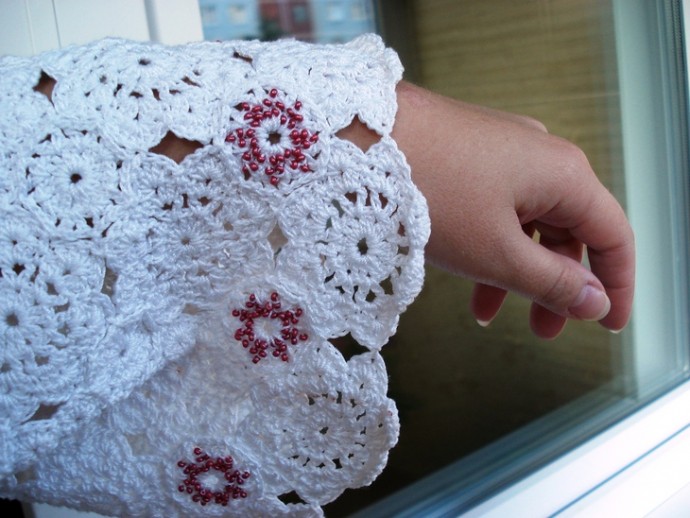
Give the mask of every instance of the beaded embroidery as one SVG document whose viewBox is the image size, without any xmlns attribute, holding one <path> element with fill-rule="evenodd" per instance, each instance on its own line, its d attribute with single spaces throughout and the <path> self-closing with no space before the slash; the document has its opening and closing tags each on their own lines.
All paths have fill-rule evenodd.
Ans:
<svg viewBox="0 0 690 518">
<path fill-rule="evenodd" d="M 395 87 L 402 70 L 396 55 L 371 34 L 344 45 L 318 46 L 293 41 L 198 43 L 175 48 L 108 39 L 31 58 L 0 58 L 0 382 L 0 495 L 123 516 L 235 516 L 322 515 L 321 507 L 346 490 L 370 484 L 382 470 L 398 435 L 397 409 L 387 393 L 387 373 L 379 351 L 394 332 L 400 315 L 422 288 L 423 251 L 430 229 L 425 201 L 412 182 L 408 165 L 390 136 L 396 108 Z M 362 123 L 381 138 L 366 151 L 337 135 L 352 123 Z M 333 343 L 348 334 L 362 345 L 364 352 L 346 359 Z M 182 154 L 170 154 L 169 142 L 181 144 Z M 37 86 L 53 82 L 49 94 Z"/>
<path fill-rule="evenodd" d="M 277 357 L 286 362 L 289 360 L 288 345 L 295 345 L 308 339 L 308 335 L 300 330 L 297 326 L 304 310 L 298 307 L 293 310 L 287 309 L 282 309 L 279 294 L 274 292 L 270 295 L 270 300 L 263 303 L 257 300 L 254 294 L 250 295 L 243 309 L 233 309 L 232 316 L 239 319 L 241 327 L 236 330 L 234 336 L 251 355 L 253 363 L 257 363 L 271 352 L 273 357 Z"/>
<path fill-rule="evenodd" d="M 213 459 L 200 448 L 196 447 L 193 452 L 195 456 L 193 461 L 183 460 L 178 461 L 178 466 L 186 477 L 178 488 L 178 492 L 190 494 L 192 501 L 204 506 L 212 502 L 226 507 L 231 499 L 247 498 L 248 492 L 242 487 L 251 474 L 247 471 L 241 472 L 234 468 L 234 461 L 232 456 L 218 457 Z M 216 478 L 214 472 L 222 476 Z"/>
<path fill-rule="evenodd" d="M 258 98 L 251 103 L 245 100 L 235 107 L 241 113 L 234 118 L 245 122 L 227 135 L 225 141 L 232 145 L 242 161 L 242 171 L 247 179 L 253 176 L 276 187 L 285 175 L 291 176 L 295 174 L 312 172 L 317 167 L 314 163 L 319 155 L 319 136 L 317 130 L 305 128 L 305 119 L 301 113 L 302 101 L 290 102 L 273 87 L 259 102 Z"/>
</svg>

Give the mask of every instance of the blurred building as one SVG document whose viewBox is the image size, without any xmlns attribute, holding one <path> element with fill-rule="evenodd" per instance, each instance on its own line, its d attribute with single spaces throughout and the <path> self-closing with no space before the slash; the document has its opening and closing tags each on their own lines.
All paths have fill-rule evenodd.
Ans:
<svg viewBox="0 0 690 518">
<path fill-rule="evenodd" d="M 210 40 L 249 39 L 273 40 L 284 37 L 294 37 L 301 40 L 325 43 L 346 42 L 361 34 L 376 31 L 375 14 L 372 0 L 199 0 L 205 39 Z"/>
</svg>

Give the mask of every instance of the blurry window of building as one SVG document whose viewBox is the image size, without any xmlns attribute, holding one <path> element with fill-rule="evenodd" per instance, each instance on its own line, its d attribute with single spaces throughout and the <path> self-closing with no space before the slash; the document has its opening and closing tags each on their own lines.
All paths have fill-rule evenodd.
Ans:
<svg viewBox="0 0 690 518">
<path fill-rule="evenodd" d="M 354 20 L 361 21 L 370 19 L 372 16 L 370 9 L 371 6 L 370 2 L 361 0 L 353 0 L 351 7 L 351 19 Z"/>
<path fill-rule="evenodd" d="M 248 19 L 248 10 L 246 5 L 238 4 L 233 4 L 228 7 L 228 17 L 231 23 L 238 24 L 243 24 L 247 23 Z"/>
<path fill-rule="evenodd" d="M 216 6 L 212 5 L 201 5 L 201 12 L 202 22 L 204 26 L 209 25 L 214 25 L 218 24 L 218 14 Z"/>
<path fill-rule="evenodd" d="M 327 6 L 328 20 L 332 22 L 339 22 L 345 20 L 346 16 L 346 10 L 343 1 L 330 1 Z"/>
</svg>

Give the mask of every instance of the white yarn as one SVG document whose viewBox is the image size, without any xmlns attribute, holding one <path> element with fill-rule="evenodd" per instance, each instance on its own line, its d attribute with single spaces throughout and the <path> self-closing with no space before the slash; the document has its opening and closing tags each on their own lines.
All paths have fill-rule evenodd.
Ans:
<svg viewBox="0 0 690 518">
<path fill-rule="evenodd" d="M 397 409 L 387 395 L 387 373 L 379 351 L 396 329 L 399 316 L 418 294 L 423 282 L 423 249 L 430 231 L 426 203 L 411 181 L 409 166 L 390 135 L 396 110 L 395 87 L 402 70 L 396 54 L 371 34 L 344 45 L 318 46 L 293 41 L 201 43 L 170 47 L 112 39 L 28 58 L 0 57 L 0 495 L 123 516 L 219 516 L 314 515 L 346 489 L 370 484 L 383 468 L 398 435 Z M 366 152 L 336 134 L 358 118 L 382 137 Z M 200 147 L 178 164 L 155 148 L 165 136 L 197 142 Z M 346 360 L 330 340 L 349 334 L 369 351 Z M 34 89 L 43 74 L 56 81 L 50 98 Z M 302 503 L 287 503 L 286 495 L 296 496 Z M 196 468 L 211 460 L 206 473 Z"/>
</svg>

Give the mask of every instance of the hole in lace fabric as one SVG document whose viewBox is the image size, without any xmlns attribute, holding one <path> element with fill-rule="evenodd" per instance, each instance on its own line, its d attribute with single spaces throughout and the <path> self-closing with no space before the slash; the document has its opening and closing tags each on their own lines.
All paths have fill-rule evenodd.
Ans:
<svg viewBox="0 0 690 518">
<path fill-rule="evenodd" d="M 369 350 L 361 345 L 349 334 L 333 339 L 329 340 L 332 345 L 340 352 L 346 361 L 350 360 L 354 356 L 367 352 Z"/>
<path fill-rule="evenodd" d="M 268 240 L 273 250 L 275 256 L 277 256 L 288 241 L 288 240 L 282 231 L 279 225 L 275 225 L 268 237 Z"/>
<path fill-rule="evenodd" d="M 182 82 L 188 85 L 196 87 L 200 87 L 200 85 L 192 80 L 187 76 L 185 76 L 182 78 Z"/>
<path fill-rule="evenodd" d="M 19 471 L 15 474 L 16 479 L 19 484 L 23 484 L 37 479 L 36 473 L 33 468 L 29 468 L 25 470 Z"/>
<path fill-rule="evenodd" d="M 53 310 L 56 314 L 65 312 L 69 309 L 70 305 L 69 301 L 67 303 L 53 307 Z"/>
<path fill-rule="evenodd" d="M 367 152 L 370 147 L 381 140 L 381 135 L 371 129 L 358 118 L 360 117 L 354 117 L 351 123 L 344 128 L 336 132 L 336 136 L 342 139 L 350 141 L 364 152 Z"/>
<path fill-rule="evenodd" d="M 188 140 L 177 136 L 173 132 L 169 131 L 158 144 L 149 149 L 150 152 L 166 156 L 179 164 L 190 154 L 203 146 L 203 144 L 197 141 Z"/>
<path fill-rule="evenodd" d="M 54 87 L 56 83 L 55 79 L 47 74 L 43 71 L 41 71 L 41 75 L 38 82 L 33 89 L 33 90 L 46 96 L 48 100 L 52 103 L 52 95 Z"/>
<path fill-rule="evenodd" d="M 102 287 L 100 292 L 112 299 L 114 292 L 116 282 L 118 278 L 118 274 L 114 271 L 108 267 L 106 267 L 104 275 Z"/>
<path fill-rule="evenodd" d="M 5 317 L 6 323 L 9 327 L 15 327 L 19 325 L 19 320 L 16 314 L 12 313 L 11 313 Z"/>
<path fill-rule="evenodd" d="M 241 54 L 237 51 L 235 51 L 232 56 L 233 58 L 242 60 L 250 64 L 253 64 L 253 60 L 251 57 L 244 55 Z"/>
<path fill-rule="evenodd" d="M 200 313 L 201 311 L 199 307 L 193 304 L 187 303 L 184 307 L 182 311 L 185 314 L 192 315 L 196 315 Z"/>
<path fill-rule="evenodd" d="M 390 276 L 380 282 L 379 285 L 382 289 L 383 290 L 385 295 L 392 295 L 394 294 L 394 290 L 392 280 Z"/>
<path fill-rule="evenodd" d="M 55 405 L 45 404 L 41 404 L 37 410 L 34 414 L 28 421 L 33 421 L 46 420 L 51 419 L 53 415 L 57 412 L 61 405 L 59 404 Z"/>
<path fill-rule="evenodd" d="M 297 492 L 293 490 L 293 491 L 279 495 L 278 498 L 280 501 L 287 505 L 290 504 L 301 504 L 303 505 L 307 503 L 301 498 Z"/>
</svg>

